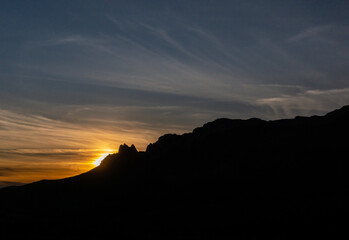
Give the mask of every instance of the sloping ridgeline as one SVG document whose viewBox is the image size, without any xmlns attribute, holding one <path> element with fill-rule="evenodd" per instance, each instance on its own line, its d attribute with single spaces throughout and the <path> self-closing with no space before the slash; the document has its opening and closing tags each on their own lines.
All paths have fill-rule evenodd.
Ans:
<svg viewBox="0 0 349 240">
<path fill-rule="evenodd" d="M 74 177 L 58 180 L 45 180 L 18 187 L 9 187 L 0 190 L 0 239 L 21 238 L 52 239 L 84 237 L 126 239 L 224 239 L 234 237 L 241 239 L 268 237 L 268 239 L 291 239 L 296 236 L 307 234 L 311 237 L 327 234 L 333 235 L 341 233 L 333 228 L 347 227 L 349 208 L 348 176 L 349 164 L 348 160 L 349 106 L 329 113 L 325 116 L 301 117 L 286 120 L 268 121 L 257 119 L 241 120 L 219 119 L 206 124 L 190 133 L 181 135 L 169 134 L 160 137 L 158 141 L 148 146 L 146 152 L 138 152 L 134 146 L 121 145 L 118 153 L 107 156 L 101 165 L 90 171 Z"/>
</svg>

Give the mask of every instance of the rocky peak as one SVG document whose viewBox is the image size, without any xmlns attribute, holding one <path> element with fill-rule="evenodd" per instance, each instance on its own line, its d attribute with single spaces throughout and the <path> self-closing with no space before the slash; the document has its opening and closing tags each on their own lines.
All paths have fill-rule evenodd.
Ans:
<svg viewBox="0 0 349 240">
<path fill-rule="evenodd" d="M 120 155 L 129 154 L 137 153 L 138 152 L 136 148 L 133 144 L 130 147 L 126 144 L 122 144 L 124 145 L 120 145 L 119 148 L 119 153 Z"/>
</svg>

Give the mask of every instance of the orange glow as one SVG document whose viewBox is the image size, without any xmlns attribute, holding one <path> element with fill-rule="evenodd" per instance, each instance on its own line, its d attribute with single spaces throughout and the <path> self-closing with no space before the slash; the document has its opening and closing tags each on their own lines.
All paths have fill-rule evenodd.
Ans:
<svg viewBox="0 0 349 240">
<path fill-rule="evenodd" d="M 104 153 L 102 154 L 96 159 L 95 160 L 93 163 L 93 165 L 98 166 L 99 166 L 101 162 L 104 158 L 110 154 L 111 153 Z"/>
</svg>

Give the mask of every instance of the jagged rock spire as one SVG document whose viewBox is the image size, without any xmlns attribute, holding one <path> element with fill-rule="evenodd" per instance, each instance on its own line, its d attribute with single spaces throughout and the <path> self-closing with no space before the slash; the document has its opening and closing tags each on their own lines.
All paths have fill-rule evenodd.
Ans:
<svg viewBox="0 0 349 240">
<path fill-rule="evenodd" d="M 126 144 L 122 144 L 124 145 L 120 145 L 119 148 L 119 154 L 123 154 L 136 153 L 138 152 L 136 148 L 133 144 L 130 147 Z"/>
</svg>

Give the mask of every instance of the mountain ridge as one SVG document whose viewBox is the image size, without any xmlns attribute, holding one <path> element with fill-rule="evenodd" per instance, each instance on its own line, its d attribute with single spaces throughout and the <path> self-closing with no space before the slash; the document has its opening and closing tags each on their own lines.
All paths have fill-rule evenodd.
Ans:
<svg viewBox="0 0 349 240">
<path fill-rule="evenodd" d="M 34 236 L 41 236 L 36 224 L 46 225 L 48 232 L 57 232 L 59 237 L 75 233 L 70 224 L 77 224 L 71 218 L 81 221 L 76 226 L 80 233 L 91 226 L 90 220 L 112 217 L 112 221 L 97 225 L 107 236 L 115 226 L 119 229 L 115 234 L 126 239 L 129 233 L 134 238 L 145 236 L 150 238 L 168 236 L 193 236 L 197 237 L 209 234 L 213 236 L 243 236 L 252 225 L 268 223 L 275 230 L 266 234 L 282 233 L 295 223 L 324 223 L 328 225 L 347 223 L 343 220 L 345 214 L 349 214 L 349 209 L 346 203 L 349 199 L 348 178 L 349 163 L 346 159 L 346 142 L 342 140 L 349 134 L 349 105 L 322 116 L 298 117 L 291 119 L 267 121 L 255 118 L 244 120 L 218 119 L 182 135 L 166 134 L 147 146 L 146 151 L 137 151 L 135 146 L 120 145 L 118 153 L 108 155 L 99 166 L 83 174 L 59 180 L 45 180 L 23 186 L 0 189 L 0 223 L 12 230 L 19 226 L 23 226 Z M 17 232 L 4 231 L 4 234 L 24 236 Z M 14 224 L 7 224 L 9 218 Z M 135 228 L 137 233 L 130 233 Z"/>
</svg>

